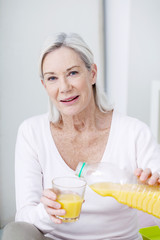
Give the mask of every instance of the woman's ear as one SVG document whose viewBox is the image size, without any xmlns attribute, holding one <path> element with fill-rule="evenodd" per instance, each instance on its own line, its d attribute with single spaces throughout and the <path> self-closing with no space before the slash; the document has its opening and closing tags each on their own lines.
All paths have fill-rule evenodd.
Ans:
<svg viewBox="0 0 160 240">
<path fill-rule="evenodd" d="M 96 64 L 92 64 L 91 68 L 91 72 L 92 76 L 91 74 L 92 78 L 92 84 L 93 86 L 96 82 L 97 78 L 97 65 Z"/>
<path fill-rule="evenodd" d="M 46 84 L 45 84 L 44 80 L 41 79 L 41 82 L 44 87 L 45 88 L 46 88 Z"/>
</svg>

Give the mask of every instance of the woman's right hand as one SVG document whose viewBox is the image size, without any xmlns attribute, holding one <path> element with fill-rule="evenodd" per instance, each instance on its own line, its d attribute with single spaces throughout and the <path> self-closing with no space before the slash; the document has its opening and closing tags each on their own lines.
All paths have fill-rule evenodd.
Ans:
<svg viewBox="0 0 160 240">
<path fill-rule="evenodd" d="M 57 196 L 56 195 L 53 191 L 53 189 L 45 189 L 43 192 L 41 199 L 41 204 L 42 202 L 44 206 L 46 210 L 46 211 L 49 215 L 51 219 L 54 223 L 58 224 L 62 223 L 62 220 L 55 217 L 57 216 L 61 216 L 66 214 L 66 211 L 63 209 L 61 209 L 61 205 L 56 201 Z"/>
</svg>

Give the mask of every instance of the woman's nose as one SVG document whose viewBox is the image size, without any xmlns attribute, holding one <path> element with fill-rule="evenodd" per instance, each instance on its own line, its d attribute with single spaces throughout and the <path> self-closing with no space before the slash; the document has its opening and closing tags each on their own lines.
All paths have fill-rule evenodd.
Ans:
<svg viewBox="0 0 160 240">
<path fill-rule="evenodd" d="M 64 77 L 60 79 L 59 84 L 59 88 L 60 92 L 67 92 L 71 90 L 71 86 L 68 79 L 65 77 Z"/>
</svg>

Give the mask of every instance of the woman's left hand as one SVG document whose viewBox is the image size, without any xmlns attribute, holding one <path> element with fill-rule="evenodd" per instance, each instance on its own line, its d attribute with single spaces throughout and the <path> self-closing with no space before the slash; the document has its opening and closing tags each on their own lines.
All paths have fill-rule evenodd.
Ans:
<svg viewBox="0 0 160 240">
<path fill-rule="evenodd" d="M 160 184 L 160 177 L 159 173 L 156 172 L 154 173 L 153 174 L 149 168 L 144 169 L 144 170 L 140 168 L 137 168 L 135 171 L 135 176 L 137 176 L 140 181 L 140 182 L 145 183 L 147 183 L 149 185 L 155 185 Z"/>
</svg>

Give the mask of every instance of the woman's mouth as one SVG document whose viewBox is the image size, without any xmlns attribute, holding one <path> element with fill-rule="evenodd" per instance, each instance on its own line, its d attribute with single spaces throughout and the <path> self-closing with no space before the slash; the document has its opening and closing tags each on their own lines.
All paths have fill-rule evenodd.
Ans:
<svg viewBox="0 0 160 240">
<path fill-rule="evenodd" d="M 75 96 L 74 96 L 61 100 L 60 101 L 60 102 L 67 103 L 73 102 L 71 103 L 75 102 L 75 99 L 76 101 L 79 97 L 79 95 Z"/>
</svg>

